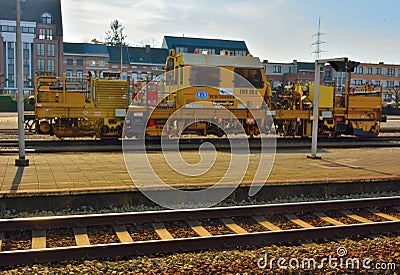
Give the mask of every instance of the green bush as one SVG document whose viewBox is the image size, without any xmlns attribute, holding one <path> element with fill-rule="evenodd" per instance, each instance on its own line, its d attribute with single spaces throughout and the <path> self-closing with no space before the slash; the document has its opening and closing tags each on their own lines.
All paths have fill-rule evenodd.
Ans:
<svg viewBox="0 0 400 275">
<path fill-rule="evenodd" d="M 7 95 L 0 95 L 0 112 L 17 112 L 17 103 L 14 99 L 13 96 Z M 25 98 L 24 101 L 24 111 L 34 111 L 34 106 L 28 104 L 28 98 Z"/>
</svg>

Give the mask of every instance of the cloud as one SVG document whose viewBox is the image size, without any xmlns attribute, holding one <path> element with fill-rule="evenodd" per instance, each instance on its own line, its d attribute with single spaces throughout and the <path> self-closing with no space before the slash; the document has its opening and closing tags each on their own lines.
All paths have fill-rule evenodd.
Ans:
<svg viewBox="0 0 400 275">
<path fill-rule="evenodd" d="M 152 0 L 97 0 L 63 0 L 64 40 L 70 42 L 80 42 L 88 38 L 103 39 L 111 21 L 118 19 L 124 25 L 129 44 L 140 45 L 142 41 L 156 40 L 155 46 L 161 46 L 163 35 L 169 35 L 229 39 L 245 40 L 250 50 L 253 54 L 262 58 L 277 61 L 290 61 L 294 59 L 308 61 L 313 60 L 312 35 L 317 32 L 317 18 L 322 16 L 322 31 L 327 33 L 325 38 L 329 43 L 323 46 L 328 51 L 323 57 L 350 55 L 367 60 L 378 61 L 383 58 L 388 61 L 400 63 L 400 53 L 396 48 L 400 41 L 397 37 L 397 27 L 400 23 L 396 11 L 400 6 L 397 1 L 380 2 L 369 0 L 355 0 L 351 1 L 339 0 L 332 2 L 312 0 L 247 0 L 228 0 L 212 1 L 178 0 L 174 1 Z"/>
</svg>

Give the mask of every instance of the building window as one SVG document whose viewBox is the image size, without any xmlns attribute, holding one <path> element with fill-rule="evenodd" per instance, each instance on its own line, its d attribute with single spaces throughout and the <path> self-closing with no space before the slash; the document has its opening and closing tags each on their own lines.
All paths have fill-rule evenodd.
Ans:
<svg viewBox="0 0 400 275">
<path fill-rule="evenodd" d="M 30 45 L 30 43 L 23 43 L 23 59 L 29 59 Z"/>
<path fill-rule="evenodd" d="M 392 77 L 396 76 L 395 75 L 395 69 L 390 68 L 388 69 L 387 70 L 387 76 Z"/>
<path fill-rule="evenodd" d="M 52 72 L 54 73 L 55 69 L 55 60 L 51 59 L 52 60 L 48 60 L 47 65 L 47 71 Z"/>
<path fill-rule="evenodd" d="M 34 34 L 35 32 L 35 28 L 33 27 L 22 27 L 22 33 L 27 33 Z"/>
<path fill-rule="evenodd" d="M 367 68 L 367 74 L 371 75 L 372 73 L 372 68 Z"/>
<path fill-rule="evenodd" d="M 281 73 L 281 66 L 273 66 L 273 73 Z"/>
<path fill-rule="evenodd" d="M 45 44 L 39 43 L 37 45 L 37 56 L 44 56 L 45 54 Z"/>
<path fill-rule="evenodd" d="M 215 54 L 215 49 L 205 48 L 196 48 L 195 51 L 196 52 L 199 54 Z"/>
<path fill-rule="evenodd" d="M 66 73 L 66 77 L 67 77 L 66 81 L 68 82 L 72 82 L 73 71 L 71 70 L 67 70 Z"/>
<path fill-rule="evenodd" d="M 137 66 L 136 65 L 132 65 L 132 69 L 137 69 Z"/>
<path fill-rule="evenodd" d="M 385 87 L 390 89 L 394 87 L 394 81 L 387 81 L 386 85 L 387 86 Z"/>
<path fill-rule="evenodd" d="M 69 66 L 73 66 L 73 59 L 68 58 L 66 61 L 66 64 Z"/>
<path fill-rule="evenodd" d="M 375 80 L 375 86 L 380 86 L 381 85 L 381 81 L 377 80 L 376 82 Z"/>
<path fill-rule="evenodd" d="M 101 67 L 105 67 L 106 64 L 105 60 L 100 60 L 99 63 L 100 68 Z"/>
<path fill-rule="evenodd" d="M 235 56 L 246 56 L 247 52 L 243 50 L 236 50 L 235 52 Z"/>
<path fill-rule="evenodd" d="M 23 43 L 23 75 L 24 85 L 25 87 L 29 87 L 31 83 L 30 84 L 29 78 L 30 80 L 30 43 Z"/>
<path fill-rule="evenodd" d="M 9 42 L 7 43 L 8 45 L 8 58 L 14 58 L 14 46 L 15 48 L 14 42 Z"/>
<path fill-rule="evenodd" d="M 46 40 L 53 40 L 53 30 L 51 29 L 47 29 L 46 32 Z"/>
<path fill-rule="evenodd" d="M 14 71 L 9 71 L 7 79 L 8 85 L 8 87 L 14 87 L 15 83 L 15 78 Z"/>
<path fill-rule="evenodd" d="M 382 69 L 380 68 L 376 68 L 376 75 L 381 75 L 382 71 Z"/>
<path fill-rule="evenodd" d="M 38 59 L 37 62 L 37 72 L 44 72 L 45 70 L 45 61 L 42 59 Z"/>
<path fill-rule="evenodd" d="M 14 53 L 14 49 L 15 45 L 14 42 L 7 42 L 8 53 L 7 66 L 8 73 L 7 74 L 7 79 L 8 87 L 14 87 L 15 85 L 15 75 L 14 68 L 15 70 L 14 63 L 15 65 Z"/>
<path fill-rule="evenodd" d="M 176 47 L 176 53 L 187 53 L 188 52 L 188 48 L 186 47 Z"/>
<path fill-rule="evenodd" d="M 47 13 L 44 13 L 41 17 L 41 23 L 44 24 L 52 24 L 52 18 L 50 14 L 46 12 Z"/>
<path fill-rule="evenodd" d="M 47 56 L 50 57 L 54 57 L 55 55 L 55 45 L 53 44 L 48 44 L 47 51 Z"/>
<path fill-rule="evenodd" d="M 83 75 L 83 71 L 81 70 L 77 70 L 76 77 L 77 75 L 77 80 L 78 82 L 82 82 Z"/>
<path fill-rule="evenodd" d="M 96 66 L 96 60 L 90 60 L 89 65 L 92 67 Z"/>
<path fill-rule="evenodd" d="M 2 25 L 1 31 L 4 32 L 14 32 L 15 34 L 16 30 L 16 27 L 14 26 Z"/>
<path fill-rule="evenodd" d="M 357 70 L 357 74 L 363 74 L 363 67 L 358 67 Z"/>
<path fill-rule="evenodd" d="M 83 66 L 83 59 L 78 59 L 76 60 L 77 66 Z"/>
<path fill-rule="evenodd" d="M 29 65 L 25 65 L 24 63 L 23 70 L 23 77 L 24 87 L 29 87 L 31 86 L 30 75 L 30 69 Z"/>
<path fill-rule="evenodd" d="M 46 39 L 46 30 L 42 28 L 40 28 L 39 31 L 39 35 L 38 39 L 41 39 L 42 40 Z"/>
<path fill-rule="evenodd" d="M 361 86 L 363 85 L 363 80 L 358 80 L 358 85 Z"/>
</svg>

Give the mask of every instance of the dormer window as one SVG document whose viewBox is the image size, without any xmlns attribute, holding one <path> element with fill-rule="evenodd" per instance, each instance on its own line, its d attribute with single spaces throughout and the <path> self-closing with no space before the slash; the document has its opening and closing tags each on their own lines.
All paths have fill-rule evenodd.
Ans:
<svg viewBox="0 0 400 275">
<path fill-rule="evenodd" d="M 48 13 L 47 12 L 45 13 L 41 16 L 41 23 L 46 24 L 52 24 L 52 16 Z"/>
</svg>

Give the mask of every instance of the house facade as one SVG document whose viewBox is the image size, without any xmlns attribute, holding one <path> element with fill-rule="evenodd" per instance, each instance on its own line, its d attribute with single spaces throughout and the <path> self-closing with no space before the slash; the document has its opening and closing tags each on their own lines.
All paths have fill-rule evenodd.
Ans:
<svg viewBox="0 0 400 275">
<path fill-rule="evenodd" d="M 63 33 L 61 7 L 60 0 L 33 0 L 29 1 L 21 2 L 21 18 L 23 73 L 24 91 L 25 96 L 31 94 L 33 90 L 33 79 L 35 74 L 61 74 L 63 71 Z M 2 0 L 0 12 L 0 94 L 15 94 L 17 89 L 16 76 L 17 71 L 16 64 L 16 17 L 15 13 L 16 9 L 16 4 L 14 0 Z"/>
</svg>

